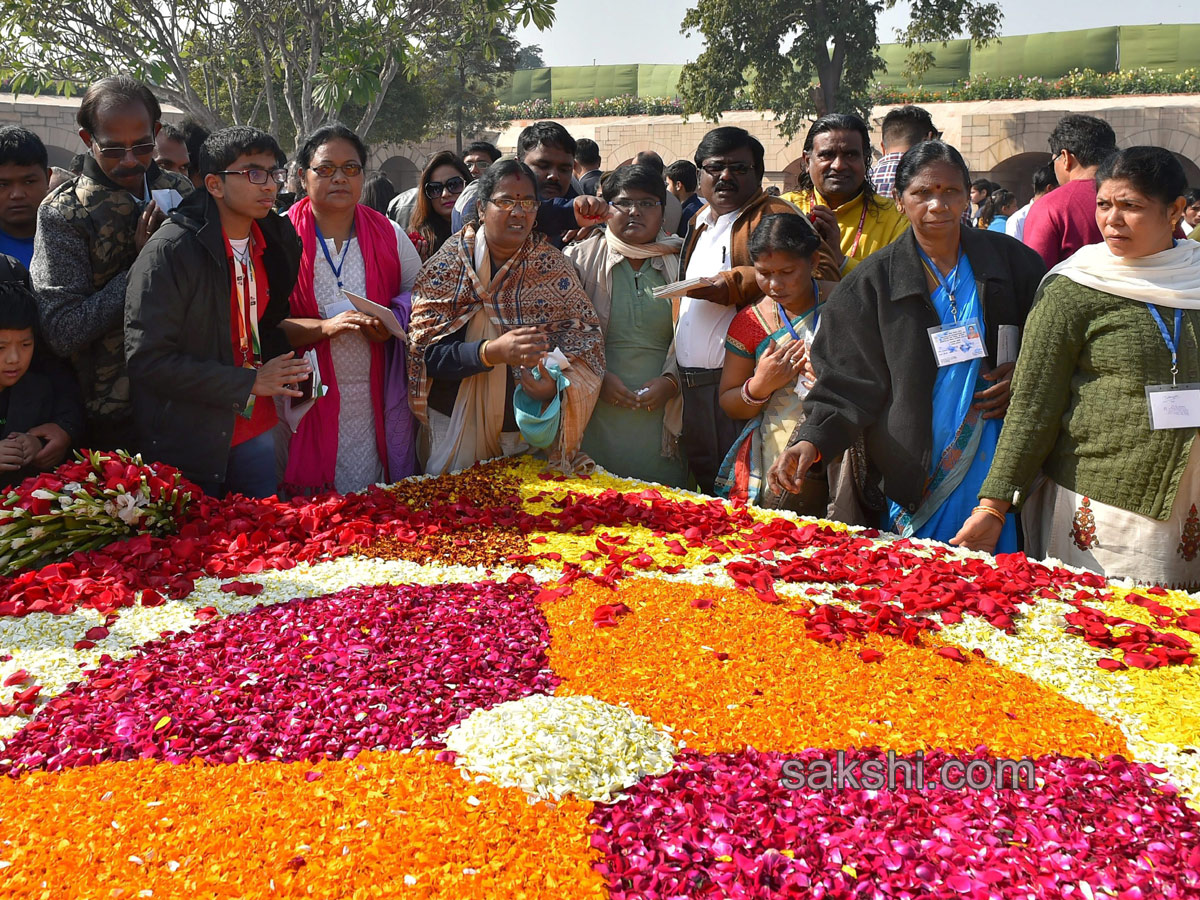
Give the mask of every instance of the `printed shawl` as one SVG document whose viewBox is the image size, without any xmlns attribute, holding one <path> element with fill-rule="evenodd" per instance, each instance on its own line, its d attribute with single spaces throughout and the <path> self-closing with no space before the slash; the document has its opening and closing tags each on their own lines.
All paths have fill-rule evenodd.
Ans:
<svg viewBox="0 0 1200 900">
<path fill-rule="evenodd" d="M 593 404 L 605 369 L 604 340 L 594 308 L 569 261 L 539 233 L 532 234 L 521 247 L 491 278 L 485 235 L 470 227 L 451 237 L 424 266 L 414 287 L 409 337 L 409 397 L 413 413 L 422 425 L 429 426 L 428 401 L 430 382 L 425 364 L 425 350 L 466 326 L 481 311 L 499 334 L 520 326 L 540 326 L 552 343 L 570 359 L 573 367 L 567 374 L 568 380 L 582 388 Z M 588 415 L 565 417 L 556 455 L 568 464 L 577 450 Z M 590 372 L 576 371 L 575 366 L 585 366 Z"/>
<path fill-rule="evenodd" d="M 329 341 L 320 341 L 315 346 L 322 379 L 329 390 L 301 420 L 297 431 L 291 440 L 284 485 L 293 494 L 307 494 L 334 489 L 338 444 L 340 398 Z M 385 216 L 361 204 L 356 208 L 354 229 L 365 270 L 367 298 L 386 307 L 401 291 L 401 269 L 395 229 Z M 288 215 L 302 240 L 302 253 L 299 278 L 290 300 L 292 315 L 303 318 L 321 318 L 314 287 L 314 266 L 322 254 L 316 240 L 314 217 L 309 199 L 305 198 L 288 210 Z M 370 383 L 378 454 L 388 475 L 388 456 L 384 414 L 385 344 L 371 343 Z"/>
</svg>

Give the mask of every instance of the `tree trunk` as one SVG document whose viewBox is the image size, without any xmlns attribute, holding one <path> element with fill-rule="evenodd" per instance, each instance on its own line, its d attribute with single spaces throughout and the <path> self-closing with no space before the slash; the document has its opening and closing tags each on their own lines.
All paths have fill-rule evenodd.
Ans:
<svg viewBox="0 0 1200 900">
<path fill-rule="evenodd" d="M 394 52 L 388 58 L 380 78 L 380 88 L 376 95 L 368 106 L 360 120 L 356 133 L 365 141 L 376 118 L 381 109 L 391 84 L 400 70 L 400 65 Z"/>
<path fill-rule="evenodd" d="M 279 132 L 279 115 L 275 96 L 273 75 L 271 69 L 271 54 L 268 53 L 265 41 L 261 29 L 255 24 L 252 28 L 255 41 L 260 53 L 260 66 L 264 84 L 263 90 L 267 106 L 269 119 L 268 132 L 277 136 Z"/>
<path fill-rule="evenodd" d="M 456 119 L 456 152 L 459 157 L 462 157 L 463 147 L 463 129 L 464 119 L 463 100 L 466 90 L 466 79 L 465 68 L 461 63 L 458 68 L 459 74 L 460 89 L 457 100 Z"/>
</svg>

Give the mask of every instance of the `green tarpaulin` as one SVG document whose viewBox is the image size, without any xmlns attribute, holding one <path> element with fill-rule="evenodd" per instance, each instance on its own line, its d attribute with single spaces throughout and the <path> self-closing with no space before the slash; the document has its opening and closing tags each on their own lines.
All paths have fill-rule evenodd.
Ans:
<svg viewBox="0 0 1200 900">
<path fill-rule="evenodd" d="M 1161 69 L 1171 74 L 1200 65 L 1200 25 L 1164 25 L 1099 28 L 1055 33 L 1008 36 L 976 50 L 967 39 L 918 45 L 934 53 L 934 65 L 916 81 L 920 85 L 937 91 L 975 76 L 1058 78 L 1075 69 L 1091 69 L 1101 73 L 1139 68 Z M 644 97 L 676 97 L 682 66 L 658 64 L 554 67 L 518 71 L 500 92 L 500 102 L 514 104 L 536 99 L 575 102 L 629 95 Z M 875 79 L 887 87 L 904 88 L 909 82 L 903 72 L 910 49 L 898 44 L 884 44 L 879 51 L 887 69 L 876 73 Z"/>
<path fill-rule="evenodd" d="M 1099 72 L 1114 72 L 1117 67 L 1118 28 L 1111 27 L 1047 34 L 1024 35 L 1007 37 L 991 42 L 985 47 L 971 49 L 970 76 L 986 75 L 992 79 L 1022 76 L 1052 79 L 1061 77 L 1074 69 L 1089 69 Z"/>
<path fill-rule="evenodd" d="M 651 64 L 640 64 L 638 68 L 638 75 L 637 94 L 641 97 L 671 98 L 678 95 L 678 87 L 683 65 Z"/>
<path fill-rule="evenodd" d="M 498 93 L 501 103 L 515 104 L 536 99 L 543 99 L 549 101 L 551 97 L 551 68 L 536 68 L 516 71 L 507 87 L 501 89 Z"/>
<path fill-rule="evenodd" d="M 970 65 L 970 42 L 966 40 L 953 40 L 943 45 L 939 43 L 918 44 L 912 49 L 931 51 L 934 55 L 934 64 L 916 80 L 917 84 L 933 89 L 948 87 L 969 77 Z M 876 72 L 875 79 L 887 87 L 903 88 L 909 84 L 904 72 L 910 49 L 900 44 L 886 44 L 879 48 L 887 70 Z"/>
<path fill-rule="evenodd" d="M 1134 69 L 1138 68 L 1161 69 L 1168 74 L 1176 74 L 1186 69 L 1200 67 L 1200 25 L 1158 25 L 1121 27 L 1120 32 L 1120 55 L 1119 64 L 1121 69 Z"/>
<path fill-rule="evenodd" d="M 551 70 L 551 99 L 556 102 L 585 101 L 600 98 L 638 94 L 638 65 L 612 65 L 605 66 L 555 67 Z"/>
</svg>

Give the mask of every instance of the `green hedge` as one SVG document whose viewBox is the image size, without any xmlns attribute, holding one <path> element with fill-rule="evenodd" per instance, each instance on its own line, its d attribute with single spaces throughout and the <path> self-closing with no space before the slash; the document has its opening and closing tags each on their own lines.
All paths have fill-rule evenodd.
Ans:
<svg viewBox="0 0 1200 900">
<path fill-rule="evenodd" d="M 1019 77 L 995 78 L 980 76 L 943 90 L 930 90 L 919 87 L 882 89 L 876 92 L 873 101 L 877 106 L 904 103 L 968 101 L 996 99 L 1022 99 L 1033 100 L 1081 97 L 1105 97 L 1136 94 L 1149 95 L 1200 93 L 1200 69 L 1190 68 L 1176 74 L 1144 68 L 1102 74 L 1089 69 L 1075 70 L 1059 78 Z"/>
<path fill-rule="evenodd" d="M 1040 100 L 1079 97 L 1104 97 L 1135 94 L 1155 95 L 1200 93 L 1200 69 L 1190 68 L 1174 75 L 1161 70 L 1141 69 L 1101 74 L 1091 70 L 1076 70 L 1056 79 L 1029 77 L 990 78 L 983 75 L 945 88 L 933 89 L 876 84 L 871 97 L 873 105 L 883 106 L 900 104 L 1008 99 Z M 540 99 L 498 106 L 498 115 L 509 120 L 579 118 L 607 116 L 662 115 L 682 115 L 682 102 L 675 98 L 625 96 L 581 101 L 551 101 Z M 731 106 L 731 110 L 748 110 L 753 108 L 745 99 L 737 98 Z"/>
</svg>

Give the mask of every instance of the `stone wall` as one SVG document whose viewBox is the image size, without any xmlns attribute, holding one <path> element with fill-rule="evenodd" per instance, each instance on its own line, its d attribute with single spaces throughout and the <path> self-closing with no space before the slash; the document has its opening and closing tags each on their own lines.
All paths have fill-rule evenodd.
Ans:
<svg viewBox="0 0 1200 900">
<path fill-rule="evenodd" d="M 1087 113 L 1103 117 L 1113 125 L 1120 145 L 1153 144 L 1173 150 L 1184 166 L 1192 183 L 1200 185 L 1200 95 L 1164 95 L 1041 101 L 985 101 L 926 105 L 946 140 L 959 148 L 975 176 L 990 177 L 1025 199 L 1031 194 L 1030 179 L 1035 168 L 1049 160 L 1048 137 L 1056 122 L 1067 113 Z M 599 143 L 605 169 L 629 161 L 640 150 L 656 150 L 668 164 L 679 158 L 691 159 L 702 136 L 712 125 L 697 118 L 688 121 L 676 116 L 643 116 L 628 118 L 586 118 L 561 120 L 575 138 L 588 137 Z M 793 186 L 801 170 L 802 133 L 790 142 L 780 136 L 769 114 L 750 112 L 729 112 L 721 122 L 749 129 L 765 145 L 766 182 L 787 189 Z M 380 147 L 373 155 L 411 159 L 418 172 L 428 152 L 449 145 L 435 141 L 422 146 L 419 153 L 397 144 Z M 519 132 L 529 122 L 516 120 L 495 139 L 500 149 L 513 152 Z M 880 122 L 890 107 L 878 107 L 872 113 L 873 140 L 878 151 Z"/>
<path fill-rule="evenodd" d="M 1121 146 L 1152 144 L 1172 149 L 1184 166 L 1191 183 L 1200 185 L 1200 95 L 1165 95 L 1038 101 L 983 101 L 926 105 L 947 141 L 960 148 L 975 176 L 991 177 L 1024 198 L 1030 193 L 1029 181 L 1033 171 L 1049 158 L 1047 139 L 1056 122 L 1065 114 L 1083 112 L 1101 116 L 1112 124 Z M 641 150 L 656 150 L 668 164 L 679 158 L 689 159 L 711 124 L 697 118 L 685 120 L 677 116 L 640 116 L 636 117 L 566 119 L 562 123 L 577 138 L 590 137 L 599 144 L 606 169 L 628 162 Z M 78 136 L 75 118 L 80 98 L 0 95 L 0 123 L 19 123 L 38 133 L 49 147 L 51 165 L 65 165 L 73 154 L 85 149 Z M 721 122 L 746 128 L 764 144 L 768 183 L 787 189 L 793 186 L 801 170 L 802 133 L 790 142 L 780 136 L 769 113 L 729 112 Z M 416 144 L 373 144 L 369 167 L 385 171 L 400 190 L 412 187 L 430 154 L 455 145 L 452 136 Z M 519 132 L 529 122 L 516 121 L 499 134 L 485 135 L 505 151 L 513 152 Z M 878 128 L 889 107 L 875 108 L 871 120 L 877 148 Z M 177 122 L 183 115 L 174 108 L 164 106 L 164 120 Z"/>
</svg>

